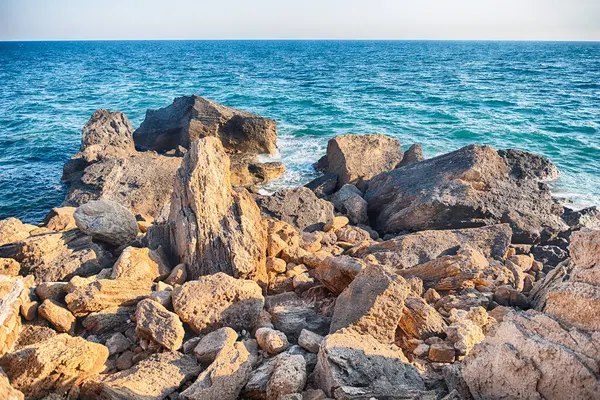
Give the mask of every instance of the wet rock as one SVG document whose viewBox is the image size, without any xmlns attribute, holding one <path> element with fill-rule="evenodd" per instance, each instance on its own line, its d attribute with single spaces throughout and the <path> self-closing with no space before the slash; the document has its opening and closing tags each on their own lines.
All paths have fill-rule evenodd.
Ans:
<svg viewBox="0 0 600 400">
<path fill-rule="evenodd" d="M 74 334 L 76 319 L 70 311 L 64 308 L 57 302 L 50 299 L 48 299 L 43 301 L 41 305 L 38 308 L 38 312 L 41 317 L 49 321 L 55 328 L 59 332 L 68 333 L 72 335 Z"/>
<path fill-rule="evenodd" d="M 103 241 L 118 246 L 126 244 L 136 239 L 139 230 L 135 217 L 129 210 L 115 202 L 108 200 L 95 200 L 79 206 L 73 214 L 78 228 L 83 232 L 98 240 Z"/>
<path fill-rule="evenodd" d="M 346 215 L 353 224 L 364 224 L 368 223 L 367 208 L 367 202 L 363 199 L 361 191 L 353 185 L 347 184 L 342 187 L 339 191 L 330 196 L 330 200 L 334 205 L 337 210 Z"/>
<path fill-rule="evenodd" d="M 285 354 L 280 357 L 277 360 L 267 386 L 267 400 L 280 400 L 286 395 L 301 391 L 304 387 L 307 379 L 306 364 L 304 357 L 300 355 L 289 355 Z"/>
<path fill-rule="evenodd" d="M 141 300 L 149 296 L 151 292 L 151 282 L 124 280 L 118 280 L 100 279 L 81 286 L 75 286 L 70 288 L 68 293 L 65 298 L 68 309 L 76 316 L 85 316 L 93 312 L 100 311 L 110 307 L 135 305 Z"/>
<path fill-rule="evenodd" d="M 193 142 L 204 137 L 213 136 L 219 138 L 224 148 L 231 152 L 256 153 L 266 153 L 273 154 L 276 150 L 277 127 L 275 121 L 228 107 L 198 96 L 177 97 L 170 106 L 156 110 L 148 110 L 145 119 L 137 130 L 133 134 L 136 147 L 145 150 L 155 150 L 161 152 L 175 149 L 179 146 L 189 149 Z"/>
<path fill-rule="evenodd" d="M 178 350 L 182 345 L 185 333 L 181 322 L 177 314 L 170 312 L 160 304 L 150 299 L 144 299 L 138 303 L 136 313 L 136 332 L 139 337 L 144 337 L 153 340 L 165 348 L 174 351 Z"/>
<path fill-rule="evenodd" d="M 370 135 L 356 135 L 350 134 L 335 137 L 328 142 L 327 153 L 318 163 L 318 168 L 327 172 L 334 173 L 338 176 L 337 184 L 339 188 L 348 183 L 356 185 L 359 189 L 364 190 L 369 179 L 382 172 L 392 170 L 401 162 L 403 155 L 400 143 L 397 139 L 390 138 L 380 134 Z M 368 153 L 368 157 L 363 156 Z"/>
<path fill-rule="evenodd" d="M 182 320 L 190 325 L 197 333 L 206 333 L 225 326 L 238 330 L 244 329 L 251 330 L 256 323 L 264 304 L 264 299 L 261 292 L 261 288 L 255 282 L 248 280 L 235 279 L 223 273 L 216 274 L 202 277 L 195 281 L 186 282 L 185 284 L 174 289 L 172 296 L 174 310 Z"/>
<path fill-rule="evenodd" d="M 285 350 L 289 345 L 288 339 L 284 333 L 267 327 L 263 327 L 256 330 L 255 336 L 259 346 L 264 350 L 267 354 L 272 355 L 278 354 Z"/>
<path fill-rule="evenodd" d="M 296 229 L 300 231 L 310 231 L 321 230 L 325 224 L 332 220 L 334 216 L 334 206 L 329 202 L 319 198 L 309 189 L 304 187 L 289 189 L 283 189 L 270 196 L 261 196 L 257 198 L 257 202 L 263 213 L 268 217 L 276 218 L 290 224 Z"/>
<path fill-rule="evenodd" d="M 413 144 L 403 155 L 402 160 L 397 168 L 412 164 L 425 160 L 425 158 L 420 144 Z"/>
<path fill-rule="evenodd" d="M 161 400 L 173 393 L 183 384 L 193 378 L 200 372 L 201 368 L 192 356 L 186 355 L 176 352 L 166 352 L 155 354 L 137 364 L 133 367 L 114 374 L 105 375 L 100 378 L 86 381 L 82 388 L 81 397 L 92 400 Z"/>
<path fill-rule="evenodd" d="M 221 350 L 225 348 L 232 347 L 238 338 L 238 334 L 231 328 L 227 327 L 223 327 L 204 336 L 199 340 L 193 351 L 197 359 L 204 364 L 210 364 L 215 360 Z"/>
<path fill-rule="evenodd" d="M 170 273 L 170 268 L 162 249 L 152 250 L 145 248 L 128 247 L 123 250 L 113 267 L 111 279 L 122 279 L 146 281 L 153 281 L 166 278 Z"/>
<path fill-rule="evenodd" d="M 498 154 L 505 160 L 508 165 L 510 175 L 516 179 L 551 180 L 557 180 L 560 174 L 558 169 L 550 160 L 545 157 L 524 151 L 512 149 L 507 149 L 505 150 L 498 150 Z"/>
<path fill-rule="evenodd" d="M 42 222 L 42 225 L 53 231 L 57 232 L 64 231 L 76 228 L 76 223 L 73 215 L 76 209 L 75 207 L 55 207 L 47 214 Z"/>
</svg>

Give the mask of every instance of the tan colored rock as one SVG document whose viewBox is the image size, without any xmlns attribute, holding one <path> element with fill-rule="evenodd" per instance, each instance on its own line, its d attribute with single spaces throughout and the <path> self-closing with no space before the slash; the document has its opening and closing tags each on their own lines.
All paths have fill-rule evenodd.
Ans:
<svg viewBox="0 0 600 400">
<path fill-rule="evenodd" d="M 249 280 L 236 279 L 224 273 L 220 272 L 215 274 L 201 277 L 196 281 L 190 281 L 174 289 L 172 294 L 173 306 L 175 311 L 183 321 L 187 323 L 198 333 L 205 333 L 226 326 L 239 330 L 243 329 L 252 330 L 263 307 L 264 301 L 261 289 L 256 282 Z"/>
<path fill-rule="evenodd" d="M 453 363 L 455 360 L 455 350 L 453 346 L 449 344 L 443 342 L 441 343 L 435 343 L 430 345 L 428 356 L 428 359 L 433 362 L 444 363 Z"/>
<path fill-rule="evenodd" d="M 300 235 L 296 229 L 291 225 L 283 221 L 269 218 L 265 218 L 265 222 L 267 229 L 267 252 L 268 256 L 277 257 L 281 254 L 281 251 L 290 247 L 296 247 L 300 245 Z"/>
<path fill-rule="evenodd" d="M 130 349 L 133 343 L 122 333 L 117 332 L 109 337 L 106 341 L 105 345 L 109 351 L 109 355 L 113 355 L 115 354 L 122 353 Z"/>
<path fill-rule="evenodd" d="M 78 228 L 83 232 L 98 240 L 106 242 L 113 245 L 120 246 L 135 240 L 139 231 L 135 217 L 129 210 L 118 203 L 110 200 L 94 200 L 77 207 L 73 215 Z"/>
<path fill-rule="evenodd" d="M 440 335 L 445 332 L 447 325 L 443 318 L 436 309 L 426 303 L 424 299 L 418 297 L 411 293 L 407 297 L 404 301 L 404 306 L 401 317 L 398 324 L 399 330 L 396 336 L 396 343 L 403 348 L 408 348 L 408 341 L 412 339 L 417 339 L 424 340 L 430 337 Z"/>
<path fill-rule="evenodd" d="M 9 353 L 1 360 L 0 364 L 9 377 L 13 387 L 23 392 L 28 399 L 40 399 L 51 393 L 65 394 L 77 383 L 102 371 L 109 352 L 105 346 L 87 341 L 78 337 L 72 337 L 67 334 L 61 334 L 42 342 L 23 347 L 16 351 Z"/>
<path fill-rule="evenodd" d="M 36 295 L 43 301 L 47 299 L 53 299 L 51 300 L 61 301 L 64 297 L 66 293 L 68 283 L 64 282 L 43 282 L 36 286 L 35 291 Z"/>
<path fill-rule="evenodd" d="M 76 223 L 73 215 L 76 209 L 75 207 L 56 207 L 51 210 L 46 216 L 42 222 L 42 225 L 53 231 L 58 232 L 65 231 L 76 228 Z"/>
<path fill-rule="evenodd" d="M 20 265 L 16 260 L 9 258 L 0 258 L 0 275 L 6 275 L 12 277 L 18 276 L 20 272 Z"/>
<path fill-rule="evenodd" d="M 152 281 L 159 279 L 163 279 L 167 277 L 171 271 L 165 256 L 161 248 L 154 250 L 146 248 L 126 247 L 117 260 L 113 267 L 111 279 L 120 279 Z"/>
<path fill-rule="evenodd" d="M 24 400 L 24 396 L 22 392 L 13 388 L 10 384 L 8 378 L 0 368 L 0 400 Z"/>
<path fill-rule="evenodd" d="M 334 293 L 341 293 L 354 279 L 364 268 L 365 262 L 348 256 L 340 256 L 336 257 L 330 256 L 321 256 L 316 254 L 311 256 L 307 256 L 303 258 L 305 265 L 314 269 L 314 276 L 326 287 Z"/>
<path fill-rule="evenodd" d="M 170 312 L 160 304 L 150 299 L 144 299 L 138 303 L 136 313 L 136 332 L 138 336 L 153 340 L 165 348 L 174 351 L 178 350 L 182 345 L 185 332 L 182 324 L 177 314 Z"/>
<path fill-rule="evenodd" d="M 22 305 L 30 302 L 29 293 L 29 286 L 33 283 L 31 278 L 11 277 L 0 275 L 0 357 L 10 350 L 18 339 L 22 323 L 20 313 Z"/>
<path fill-rule="evenodd" d="M 574 264 L 580 268 L 591 268 L 600 264 L 600 230 L 585 229 L 573 232 L 569 248 Z"/>
<path fill-rule="evenodd" d="M 194 280 L 201 276 L 220 272 L 224 272 L 236 278 L 250 279 L 266 284 L 265 255 L 267 244 L 266 231 L 263 225 L 259 209 L 251 195 L 246 190 L 233 191 L 230 183 L 229 168 L 229 159 L 218 139 L 210 137 L 194 142 L 185 156 L 175 181 L 168 224 L 170 228 L 171 251 L 181 262 L 186 264 L 189 277 Z"/>
<path fill-rule="evenodd" d="M 484 340 L 485 336 L 482 327 L 470 319 L 468 313 L 463 310 L 452 310 L 449 317 L 450 325 L 446 328 L 447 341 L 451 342 L 457 352 L 457 354 L 463 356 L 468 354 L 475 345 Z M 486 311 L 482 309 L 484 313 Z"/>
<path fill-rule="evenodd" d="M 347 217 L 343 216 L 335 216 L 332 221 L 326 224 L 323 229 L 325 232 L 334 231 L 334 232 L 339 229 L 343 228 L 349 224 L 349 220 Z"/>
<path fill-rule="evenodd" d="M 152 282 L 125 280 L 118 280 L 100 279 L 102 280 L 93 281 L 85 285 L 70 288 L 65 300 L 68 308 L 75 316 L 85 316 L 93 312 L 100 311 L 109 307 L 134 305 L 151 294 Z"/>
<path fill-rule="evenodd" d="M 244 155 L 231 154 L 231 184 L 235 187 L 245 187 L 257 185 L 261 185 L 279 178 L 286 170 L 285 164 L 281 162 L 271 162 L 261 163 L 256 155 L 242 154 Z"/>
<path fill-rule="evenodd" d="M 90 400 L 163 400 L 173 393 L 184 383 L 195 377 L 201 370 L 200 365 L 195 361 L 194 357 L 176 352 L 165 352 L 159 354 L 155 354 L 137 364 L 131 368 L 114 374 L 105 375 L 100 378 L 86 381 L 82 388 L 81 397 Z"/>
<path fill-rule="evenodd" d="M 286 272 L 286 267 L 287 265 L 285 261 L 279 258 L 273 257 L 267 257 L 266 266 L 267 272 L 282 273 Z"/>
<path fill-rule="evenodd" d="M 165 282 L 171 285 L 181 285 L 187 281 L 187 269 L 185 264 L 179 264 L 175 267 L 174 267 L 169 276 L 165 280 Z"/>
<path fill-rule="evenodd" d="M 14 243 L 25 239 L 29 237 L 31 231 L 37 228 L 33 225 L 27 224 L 23 224 L 19 219 L 13 218 L 8 218 L 0 221 L 0 246 L 10 243 Z"/>
<path fill-rule="evenodd" d="M 600 347 L 595 333 L 590 334 L 573 329 L 567 331 L 551 318 L 538 312 L 532 310 L 525 312 L 513 312 L 506 315 L 501 323 L 495 326 L 485 340 L 475 347 L 463 361 L 463 376 L 475 400 L 502 398 L 536 399 L 595 399 L 600 391 L 597 366 L 600 358 Z"/>
<path fill-rule="evenodd" d="M 30 301 L 22 304 L 20 310 L 23 317 L 24 318 L 28 321 L 32 321 L 33 320 L 37 317 L 37 313 L 39 306 L 39 302 L 35 301 Z"/>
<path fill-rule="evenodd" d="M 232 347 L 237 340 L 238 334 L 232 328 L 224 327 L 209 333 L 201 338 L 193 350 L 194 354 L 199 361 L 204 364 L 210 364 L 216 359 L 220 351 L 226 348 Z"/>
<path fill-rule="evenodd" d="M 308 351 L 315 354 L 319 352 L 320 346 L 324 338 L 320 335 L 306 329 L 303 329 L 300 334 L 298 338 L 298 345 Z"/>
<path fill-rule="evenodd" d="M 76 319 L 70 311 L 63 307 L 57 302 L 48 298 L 39 306 L 38 311 L 40 316 L 50 322 L 58 332 L 68 333 L 72 335 L 74 334 Z"/>
<path fill-rule="evenodd" d="M 282 332 L 267 327 L 263 327 L 256 330 L 255 336 L 258 344 L 267 354 L 271 355 L 275 355 L 280 353 L 289 347 L 289 343 L 286 335 Z"/>
<path fill-rule="evenodd" d="M 267 386 L 267 400 L 280 400 L 286 395 L 299 392 L 304 388 L 307 379 L 306 362 L 302 355 L 292 355 L 284 354 L 277 359 Z"/>
<path fill-rule="evenodd" d="M 135 314 L 136 308 L 135 306 L 125 306 L 121 307 L 117 306 L 112 306 L 97 312 L 90 313 L 83 321 L 83 325 L 86 330 L 92 334 L 103 334 L 109 332 L 123 332 L 135 325 L 131 323 L 132 316 Z"/>
</svg>

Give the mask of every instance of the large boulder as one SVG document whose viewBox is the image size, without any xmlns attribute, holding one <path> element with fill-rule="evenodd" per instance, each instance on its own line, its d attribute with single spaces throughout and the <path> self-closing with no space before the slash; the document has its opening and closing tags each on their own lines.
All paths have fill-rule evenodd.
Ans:
<svg viewBox="0 0 600 400">
<path fill-rule="evenodd" d="M 123 251 L 113 266 L 111 278 L 116 279 L 142 280 L 151 281 L 168 277 L 171 271 L 165 256 L 160 248 L 153 250 L 146 248 L 127 247 Z"/>
<path fill-rule="evenodd" d="M 17 341 L 21 329 L 22 323 L 20 312 L 21 306 L 29 301 L 29 287 L 32 280 L 20 277 L 11 277 L 0 275 L 0 357 L 9 351 Z"/>
<path fill-rule="evenodd" d="M 82 141 L 79 153 L 74 156 L 73 159 L 82 158 L 87 162 L 93 162 L 105 158 L 112 158 L 116 156 L 127 156 L 135 151 L 133 139 L 133 128 L 126 115 L 120 112 L 113 112 L 103 109 L 97 109 L 82 130 Z"/>
<path fill-rule="evenodd" d="M 369 179 L 382 172 L 392 170 L 402 161 L 403 153 L 399 141 L 381 134 L 365 135 L 348 134 L 335 137 L 328 142 L 326 155 L 318 163 L 317 168 L 338 175 L 337 186 L 339 188 L 348 183 L 353 184 L 363 191 L 367 188 Z"/>
<path fill-rule="evenodd" d="M 181 385 L 197 376 L 201 372 L 201 367 L 193 356 L 183 354 L 176 352 L 164 352 L 159 354 L 155 354 L 137 364 L 131 368 L 117 373 L 105 375 L 99 378 L 87 380 L 82 388 L 81 398 L 92 400 L 163 400 L 178 389 Z"/>
<path fill-rule="evenodd" d="M 186 264 L 188 276 L 192 279 L 205 275 L 223 272 L 237 278 L 266 282 L 265 256 L 267 240 L 259 209 L 251 195 L 245 190 L 233 191 L 230 182 L 229 159 L 218 139 L 211 137 L 207 137 L 193 143 L 183 162 L 176 179 L 172 198 L 168 224 L 170 232 L 170 251 L 181 262 Z"/>
<path fill-rule="evenodd" d="M 257 153 L 266 153 L 273 154 L 276 150 L 277 129 L 275 121 L 243 111 L 234 109 L 195 95 L 176 98 L 170 106 L 156 110 L 148 110 L 145 119 L 137 130 L 133 134 L 136 147 L 143 150 L 154 150 L 160 152 L 176 149 L 180 146 L 188 149 L 195 140 L 210 136 L 217 137 L 228 151 L 234 152 Z"/>
<path fill-rule="evenodd" d="M 182 323 L 177 315 L 169 311 L 159 303 L 149 299 L 144 299 L 138 303 L 136 311 L 136 332 L 139 337 L 144 337 L 152 340 L 167 349 L 174 351 L 178 350 L 182 346 L 185 333 Z"/>
<path fill-rule="evenodd" d="M 298 230 L 311 232 L 322 229 L 324 225 L 333 220 L 334 216 L 334 205 L 323 199 L 318 198 L 310 189 L 303 187 L 298 187 L 291 189 L 283 189 L 270 196 L 261 196 L 257 198 L 257 202 L 264 214 L 269 217 L 273 217 L 288 223 Z"/>
<path fill-rule="evenodd" d="M 505 160 L 509 167 L 510 175 L 517 179 L 550 180 L 557 180 L 560 174 L 558 169 L 550 160 L 545 157 L 520 150 L 510 149 L 498 150 L 498 154 Z"/>
<path fill-rule="evenodd" d="M 239 330 L 244 329 L 250 331 L 255 325 L 264 304 L 264 300 L 261 289 L 255 281 L 236 279 L 223 273 L 215 274 L 201 277 L 196 281 L 190 281 L 174 289 L 172 294 L 173 308 L 182 320 L 187 323 L 198 333 L 207 333 L 216 329 L 226 326 Z"/>
<path fill-rule="evenodd" d="M 431 229 L 453 229 L 496 224 L 502 222 L 510 223 L 513 232 L 513 240 L 517 243 L 536 243 L 568 228 L 560 218 L 563 208 L 553 201 L 549 188 L 535 180 L 512 177 L 506 161 L 490 146 L 469 145 L 456 151 L 381 174 L 372 179 L 365 195 L 371 220 L 377 230 L 384 233 L 397 233 L 403 231 L 417 231 Z"/>
<path fill-rule="evenodd" d="M 137 222 L 134 215 L 127 209 L 114 201 L 106 200 L 95 200 L 80 206 L 76 209 L 73 215 L 78 228 L 83 232 L 98 240 L 117 246 L 123 245 L 135 240 L 139 231 Z"/>
<path fill-rule="evenodd" d="M 334 204 L 335 208 L 347 216 L 352 224 L 368 224 L 367 206 L 367 202 L 363 199 L 362 194 L 355 185 L 346 184 L 338 191 L 330 196 L 330 201 Z"/>
<path fill-rule="evenodd" d="M 523 399 L 596 399 L 600 390 L 600 383 L 598 365 L 600 358 L 600 346 L 597 339 L 597 334 L 587 334 L 576 329 L 566 330 L 556 321 L 541 313 L 532 310 L 525 312 L 512 312 L 506 315 L 501 323 L 495 326 L 482 342 L 474 347 L 464 360 L 462 374 L 475 400 L 516 398 Z"/>
<path fill-rule="evenodd" d="M 79 337 L 72 337 L 67 334 L 61 334 L 40 342 L 26 346 L 4 356 L 0 361 L 0 365 L 9 377 L 13 387 L 21 391 L 29 399 L 41 399 L 51 393 L 65 395 L 75 385 L 85 379 L 101 372 L 108 357 L 109 353 L 107 348 L 100 344 L 89 342 Z"/>
</svg>

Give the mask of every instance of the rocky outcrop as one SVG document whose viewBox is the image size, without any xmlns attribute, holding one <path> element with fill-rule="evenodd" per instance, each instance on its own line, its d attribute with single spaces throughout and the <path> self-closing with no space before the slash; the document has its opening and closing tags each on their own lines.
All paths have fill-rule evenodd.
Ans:
<svg viewBox="0 0 600 400">
<path fill-rule="evenodd" d="M 93 312 L 100 311 L 110 307 L 134 305 L 151 294 L 151 290 L 152 282 L 131 280 L 122 280 L 100 279 L 86 284 L 74 286 L 70 285 L 65 301 L 69 310 L 76 316 L 85 316 Z"/>
<path fill-rule="evenodd" d="M 0 221 L 0 246 L 11 243 L 17 242 L 25 239 L 30 236 L 30 232 L 38 227 L 28 224 L 23 224 L 19 219 L 15 218 L 8 218 Z"/>
<path fill-rule="evenodd" d="M 403 155 L 399 141 L 381 134 L 367 135 L 357 135 L 350 134 L 335 137 L 328 142 L 326 155 L 318 161 L 317 168 L 338 175 L 337 184 L 338 189 L 348 183 L 353 184 L 363 191 L 367 188 L 369 179 L 382 172 L 394 169 L 402 160 Z"/>
<path fill-rule="evenodd" d="M 106 200 L 91 201 L 78 207 L 73 215 L 78 228 L 83 232 L 91 236 L 95 239 L 117 246 L 123 245 L 135 240 L 139 231 L 137 222 L 134 215 L 127 209 L 114 201 Z"/>
<path fill-rule="evenodd" d="M 96 375 L 104 369 L 104 364 L 108 356 L 108 351 L 106 347 L 100 344 L 90 342 L 78 337 L 72 337 L 67 334 L 61 334 L 47 340 L 21 348 L 4 356 L 0 361 L 0 365 L 9 377 L 13 387 L 21 391 L 29 399 L 41 399 L 50 394 L 66 395 L 74 385 L 87 378 Z"/>
<path fill-rule="evenodd" d="M 566 225 L 560 220 L 561 207 L 554 203 L 548 188 L 534 180 L 512 178 L 508 164 L 489 146 L 470 145 L 456 151 L 381 174 L 372 180 L 365 195 L 374 228 L 383 233 L 395 233 L 406 230 L 415 231 L 430 229 L 453 229 L 496 224 L 502 222 L 510 223 L 513 232 L 513 241 L 517 243 L 536 243 L 566 229 Z"/>
<path fill-rule="evenodd" d="M 194 141 L 207 137 L 217 137 L 228 151 L 250 153 L 266 153 L 273 154 L 276 150 L 277 127 L 275 121 L 246 112 L 228 107 L 198 96 L 177 97 L 170 106 L 156 110 L 148 110 L 145 119 L 137 130 L 133 134 L 136 147 L 143 150 L 152 150 L 163 152 L 176 149 L 180 146 L 188 149 Z"/>
<path fill-rule="evenodd" d="M 317 198 L 315 194 L 307 188 L 301 187 L 291 189 L 283 189 L 270 196 L 261 196 L 257 198 L 257 202 L 264 214 L 268 217 L 276 218 L 290 224 L 297 230 L 310 232 L 321 229 L 334 218 L 334 208 L 332 204 L 325 200 Z"/>
<path fill-rule="evenodd" d="M 139 337 L 143 337 L 152 340 L 167 349 L 174 351 L 178 350 L 183 343 L 183 339 L 185 334 L 183 326 L 177 314 L 170 312 L 160 304 L 150 299 L 144 299 L 138 303 L 136 313 L 136 332 Z"/>
<path fill-rule="evenodd" d="M 528 179 L 545 181 L 558 179 L 560 174 L 558 169 L 550 160 L 545 157 L 520 150 L 510 149 L 498 150 L 498 154 L 504 159 L 508 166 L 510 175 L 516 179 Z"/>
<path fill-rule="evenodd" d="M 42 222 L 42 225 L 51 230 L 57 232 L 65 231 L 76 228 L 76 223 L 73 215 L 76 209 L 75 207 L 55 207 L 47 214 Z"/>
<path fill-rule="evenodd" d="M 175 288 L 172 294 L 173 306 L 175 311 L 183 321 L 189 324 L 192 329 L 199 333 L 206 333 L 225 326 L 240 330 L 242 329 L 251 330 L 254 326 L 262 309 L 264 302 L 260 287 L 255 282 L 248 280 L 235 279 L 223 273 L 217 273 L 212 275 L 201 277 L 196 281 L 187 282 L 183 285 Z"/>
<path fill-rule="evenodd" d="M 398 168 L 418 162 L 425 160 L 425 158 L 420 144 L 413 144 L 403 155 L 401 163 L 396 167 Z"/>
<path fill-rule="evenodd" d="M 480 344 L 475 347 L 464 360 L 462 374 L 475 400 L 496 398 L 545 399 L 595 399 L 600 389 L 598 362 L 600 358 L 600 347 L 594 336 L 574 329 L 566 330 L 552 318 L 538 312 L 531 310 L 527 312 L 514 312 L 507 315 Z"/>
<path fill-rule="evenodd" d="M 266 231 L 263 226 L 259 210 L 254 200 L 246 190 L 236 192 L 231 189 L 229 170 L 229 160 L 217 138 L 209 137 L 193 143 L 183 162 L 175 183 L 168 223 L 170 231 L 170 251 L 179 261 L 186 264 L 188 276 L 192 279 L 209 274 L 224 272 L 237 278 L 266 282 L 265 258 L 266 246 Z"/>
<path fill-rule="evenodd" d="M 88 163 L 105 158 L 113 158 L 117 156 L 129 155 L 135 151 L 133 139 L 133 128 L 126 115 L 120 112 L 113 112 L 103 109 L 97 109 L 82 130 L 82 141 L 79 153 L 74 158 L 82 158 Z"/>
</svg>

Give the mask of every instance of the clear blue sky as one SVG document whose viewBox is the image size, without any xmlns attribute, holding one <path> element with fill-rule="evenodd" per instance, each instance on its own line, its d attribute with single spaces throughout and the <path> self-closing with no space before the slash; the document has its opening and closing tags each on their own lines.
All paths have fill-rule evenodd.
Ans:
<svg viewBox="0 0 600 400">
<path fill-rule="evenodd" d="M 495 39 L 518 40 L 600 40 L 600 0 L 211 0 L 0 0 L 0 40 L 122 39 L 206 39 L 251 38 L 278 39 L 282 38 L 389 39 Z"/>
</svg>

